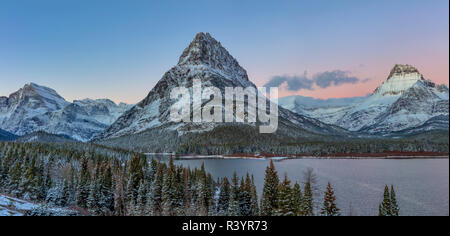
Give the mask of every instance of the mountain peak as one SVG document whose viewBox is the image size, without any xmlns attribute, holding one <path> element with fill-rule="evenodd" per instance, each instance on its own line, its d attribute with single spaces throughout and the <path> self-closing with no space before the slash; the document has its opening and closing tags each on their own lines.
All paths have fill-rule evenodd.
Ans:
<svg viewBox="0 0 450 236">
<path fill-rule="evenodd" d="M 405 64 L 407 65 L 400 64 L 396 64 L 391 71 L 389 76 L 388 79 L 390 79 L 394 77 L 407 77 L 407 75 L 413 75 L 417 77 L 418 76 L 422 77 L 418 69 L 411 65 Z"/>
<path fill-rule="evenodd" d="M 37 106 L 47 107 L 54 110 L 63 108 L 69 104 L 66 100 L 62 97 L 53 89 L 33 83 L 26 83 L 24 87 L 13 93 L 9 96 L 8 100 L 8 104 L 17 104 L 23 102 L 27 103 L 33 107 L 39 107 Z"/>
<path fill-rule="evenodd" d="M 189 45 L 183 52 L 179 59 L 178 66 L 205 66 L 216 71 L 220 71 L 221 74 L 227 75 L 231 79 L 240 78 L 244 78 L 244 80 L 248 81 L 248 76 L 246 71 L 241 67 L 236 59 L 222 46 L 220 42 L 213 38 L 209 33 L 204 33 L 202 32 L 197 34 L 193 40 Z"/>
<path fill-rule="evenodd" d="M 419 81 L 425 81 L 421 73 L 414 66 L 408 65 L 396 64 L 391 71 L 387 80 L 380 86 L 375 90 L 374 94 L 383 96 L 388 95 L 395 96 L 400 95 Z"/>
</svg>

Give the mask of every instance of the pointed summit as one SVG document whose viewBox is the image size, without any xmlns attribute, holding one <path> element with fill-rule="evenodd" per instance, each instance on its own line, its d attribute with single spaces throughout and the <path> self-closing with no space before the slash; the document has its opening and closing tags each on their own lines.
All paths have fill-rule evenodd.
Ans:
<svg viewBox="0 0 450 236">
<path fill-rule="evenodd" d="M 391 96 L 395 96 L 403 94 L 406 90 L 410 88 L 419 81 L 425 81 L 421 73 L 414 67 L 410 65 L 405 65 L 397 64 L 391 71 L 387 80 L 380 86 L 375 90 L 374 95 L 379 95 L 383 96 L 387 95 Z"/>
<path fill-rule="evenodd" d="M 392 69 L 388 78 L 389 79 L 395 77 L 405 77 L 408 75 L 418 76 L 422 77 L 418 69 L 413 66 L 407 64 L 405 65 L 400 64 L 396 64 L 393 69 Z"/>
<path fill-rule="evenodd" d="M 29 103 L 30 106 L 35 107 L 40 106 L 47 107 L 52 110 L 61 109 L 70 104 L 54 90 L 50 88 L 33 83 L 29 83 L 24 85 L 24 87 L 13 93 L 12 93 L 8 99 L 8 103 L 11 104 L 25 103 Z"/>
<path fill-rule="evenodd" d="M 211 69 L 219 71 L 223 74 L 227 75 L 231 79 L 237 79 L 235 78 L 243 79 L 247 81 L 249 80 L 246 70 L 241 67 L 236 59 L 215 39 L 208 33 L 198 33 L 190 44 L 183 52 L 179 59 L 178 66 L 205 66 Z"/>
<path fill-rule="evenodd" d="M 200 138 L 199 134 L 206 135 L 218 135 L 221 145 L 242 143 L 234 138 L 227 138 L 229 132 L 234 133 L 235 137 L 247 136 L 250 131 L 261 139 L 251 137 L 254 141 L 267 139 L 259 134 L 258 127 L 253 123 L 230 122 L 226 123 L 216 122 L 173 122 L 170 116 L 172 105 L 177 101 L 170 96 L 174 88 L 183 87 L 189 89 L 189 97 L 193 92 L 194 80 L 200 81 L 203 88 L 214 87 L 223 92 L 228 88 L 242 87 L 240 88 L 257 87 L 248 78 L 247 73 L 222 45 L 208 33 L 199 33 L 184 51 L 179 59 L 179 63 L 167 72 L 163 76 L 145 98 L 118 118 L 110 127 L 95 137 L 94 141 L 110 146 L 129 148 L 134 147 L 145 152 L 192 152 L 190 148 L 205 141 Z M 279 107 L 281 121 L 278 135 L 284 137 L 293 136 L 297 137 L 322 134 L 333 135 L 344 133 L 342 129 L 324 124 L 316 120 L 301 116 Z M 193 109 L 201 109 L 201 107 L 194 107 L 193 99 L 189 98 L 183 105 Z M 130 145 L 126 146 L 128 140 Z"/>
</svg>

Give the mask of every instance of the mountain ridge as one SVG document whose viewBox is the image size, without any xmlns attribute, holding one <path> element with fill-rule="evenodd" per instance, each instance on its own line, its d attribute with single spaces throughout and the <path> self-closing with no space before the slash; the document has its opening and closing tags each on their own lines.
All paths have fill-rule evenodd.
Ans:
<svg viewBox="0 0 450 236">
<path fill-rule="evenodd" d="M 28 83 L 17 91 L 10 94 L 9 97 L 4 96 L 0 97 L 0 128 L 5 130 L 18 136 L 26 135 L 38 131 L 44 131 L 58 135 L 66 135 L 80 141 L 89 141 L 93 136 L 109 126 L 119 116 L 131 106 L 123 104 L 118 105 L 108 99 L 93 99 L 76 100 L 72 103 L 68 102 L 53 89 L 33 83 Z"/>
<path fill-rule="evenodd" d="M 410 129 L 424 124 L 430 119 L 437 116 L 448 115 L 448 87 L 445 85 L 437 85 L 433 82 L 425 79 L 418 69 L 410 65 L 403 65 L 397 64 L 391 71 L 388 78 L 368 97 L 356 98 L 357 101 L 351 101 L 352 97 L 346 99 L 352 102 L 346 105 L 342 104 L 339 106 L 333 105 L 328 108 L 319 106 L 307 107 L 307 105 L 299 105 L 294 102 L 297 98 L 280 98 L 280 104 L 285 107 L 292 110 L 320 120 L 326 123 L 337 125 L 351 131 L 379 135 L 385 135 L 403 130 Z M 331 102 L 322 102 L 326 104 Z"/>
</svg>

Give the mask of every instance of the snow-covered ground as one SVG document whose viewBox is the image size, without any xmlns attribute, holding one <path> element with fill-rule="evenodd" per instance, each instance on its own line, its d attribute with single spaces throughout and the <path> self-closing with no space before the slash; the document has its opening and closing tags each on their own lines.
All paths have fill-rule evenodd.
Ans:
<svg viewBox="0 0 450 236">
<path fill-rule="evenodd" d="M 19 199 L 0 194 L 0 216 L 24 216 L 28 212 L 34 212 L 30 215 L 39 216 L 64 216 L 77 215 L 78 213 L 68 209 L 60 208 L 53 208 L 38 204 L 33 203 Z"/>
<path fill-rule="evenodd" d="M 4 195 L 0 195 L 0 216 L 23 216 L 25 212 L 33 209 L 38 207 L 38 205 L 28 202 L 14 198 L 5 196 Z"/>
</svg>

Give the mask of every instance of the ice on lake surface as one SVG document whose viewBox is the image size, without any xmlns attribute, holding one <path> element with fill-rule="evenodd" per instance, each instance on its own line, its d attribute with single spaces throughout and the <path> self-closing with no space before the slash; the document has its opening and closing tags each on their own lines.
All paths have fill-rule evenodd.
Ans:
<svg viewBox="0 0 450 236">
<path fill-rule="evenodd" d="M 302 183 L 304 172 L 309 168 L 313 168 L 317 176 L 321 196 L 325 189 L 327 182 L 331 182 L 337 196 L 338 207 L 342 209 L 343 215 L 348 215 L 350 211 L 355 215 L 378 215 L 378 205 L 381 201 L 385 184 L 394 185 L 401 210 L 401 215 L 449 215 L 449 159 L 409 159 L 405 160 L 361 159 L 356 160 L 344 159 L 290 159 L 274 162 L 280 178 L 286 173 L 293 183 L 297 182 Z M 212 174 L 214 178 L 225 177 L 231 177 L 234 171 L 241 176 L 248 172 L 254 175 L 258 191 L 261 193 L 263 187 L 265 170 L 271 160 L 232 159 L 199 159 L 195 160 L 175 160 L 176 164 L 199 168 L 204 162 L 206 170 Z M 322 201 L 322 196 L 317 199 L 319 205 Z"/>
</svg>

